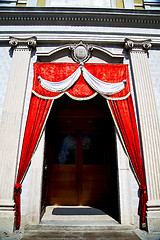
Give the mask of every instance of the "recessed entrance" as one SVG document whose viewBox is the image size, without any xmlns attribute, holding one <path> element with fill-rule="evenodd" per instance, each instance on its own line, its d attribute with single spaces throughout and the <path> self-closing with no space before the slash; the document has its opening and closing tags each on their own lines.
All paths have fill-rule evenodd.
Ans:
<svg viewBox="0 0 160 240">
<path fill-rule="evenodd" d="M 105 99 L 98 95 L 93 99 L 85 101 L 76 101 L 64 95 L 59 99 L 55 100 L 46 127 L 45 167 L 47 165 L 47 171 L 44 177 L 46 179 L 43 194 L 45 201 L 45 205 L 53 205 L 70 206 L 79 205 L 95 207 L 104 211 L 111 216 L 118 219 L 118 202 L 117 179 L 117 172 L 114 125 Z"/>
</svg>

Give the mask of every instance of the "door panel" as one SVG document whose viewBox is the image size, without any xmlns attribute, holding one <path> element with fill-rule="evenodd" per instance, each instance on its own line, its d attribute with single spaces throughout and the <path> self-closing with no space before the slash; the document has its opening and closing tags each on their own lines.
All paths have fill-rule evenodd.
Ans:
<svg viewBox="0 0 160 240">
<path fill-rule="evenodd" d="M 46 134 L 46 160 L 48 167 L 48 188 L 46 192 L 48 192 L 47 200 L 46 204 L 71 205 L 88 205 L 102 209 L 106 208 L 109 213 L 111 210 L 110 204 L 113 203 L 113 212 L 117 213 L 118 204 L 117 203 L 117 178 L 114 132 L 113 120 L 112 120 L 106 102 L 100 96 L 88 101 L 75 101 L 66 97 L 56 100 L 57 102 L 54 109 L 54 104 L 47 123 Z"/>
<path fill-rule="evenodd" d="M 50 164 L 50 204 L 67 205 L 77 205 L 78 203 L 77 188 L 77 178 L 76 173 L 77 169 L 76 164 L 76 135 L 72 133 L 73 134 L 65 134 L 57 131 L 55 138 L 53 150 L 50 157 L 53 160 Z M 52 144 L 51 147 L 52 149 Z"/>
<path fill-rule="evenodd" d="M 82 205 L 90 205 L 95 206 L 101 202 L 105 199 L 105 180 L 106 182 L 105 175 L 105 166 L 103 165 L 86 165 L 82 167 L 82 177 L 83 175 L 82 182 Z"/>
<path fill-rule="evenodd" d="M 67 205 L 84 205 L 92 203 L 92 205 L 100 202 L 100 200 L 105 198 L 105 189 L 106 183 L 105 171 L 104 146 L 103 137 L 98 136 L 96 132 L 91 134 L 86 134 L 81 131 L 78 131 L 77 134 L 66 134 L 56 133 L 59 135 L 55 138 L 58 139 L 55 144 L 55 149 L 52 156 L 53 162 L 50 169 L 50 204 Z"/>
<path fill-rule="evenodd" d="M 77 187 L 76 170 L 76 166 L 74 165 L 55 165 L 54 163 L 52 170 L 51 170 L 53 174 L 53 179 L 51 179 L 51 193 L 50 202 L 51 204 L 66 205 L 76 205 L 78 204 L 77 191 Z"/>
</svg>

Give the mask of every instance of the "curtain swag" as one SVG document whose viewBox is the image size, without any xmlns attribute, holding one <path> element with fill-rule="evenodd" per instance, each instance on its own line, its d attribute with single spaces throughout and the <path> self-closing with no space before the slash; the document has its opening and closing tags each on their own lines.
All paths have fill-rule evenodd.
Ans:
<svg viewBox="0 0 160 240">
<path fill-rule="evenodd" d="M 66 79 L 59 82 L 51 82 L 44 79 L 40 76 L 38 76 L 39 81 L 42 87 L 47 90 L 53 92 L 63 92 L 70 88 L 79 78 L 81 74 L 81 72 L 83 76 L 86 81 L 95 91 L 105 95 L 112 95 L 119 92 L 124 89 L 126 81 L 126 80 L 121 81 L 123 82 L 115 83 L 111 83 L 103 82 L 98 79 L 95 77 L 88 71 L 82 66 L 80 66 L 73 74 Z"/>
<path fill-rule="evenodd" d="M 32 91 L 30 103 L 26 125 L 22 148 L 19 166 L 16 183 L 14 188 L 15 214 L 15 225 L 17 229 L 20 227 L 21 216 L 20 195 L 22 187 L 22 183 L 29 167 L 31 162 L 31 159 L 37 147 L 44 129 L 47 119 L 54 101 L 60 97 L 65 93 L 70 97 L 76 100 L 87 100 L 93 98 L 98 92 L 106 99 L 120 138 L 130 162 L 135 176 L 139 185 L 140 195 L 138 214 L 140 215 L 141 224 L 144 228 L 146 224 L 146 212 L 147 192 L 143 170 L 143 169 L 138 132 L 130 88 L 128 66 L 124 64 L 113 64 L 91 63 L 87 63 L 83 66 L 79 66 L 78 63 L 34 63 L 34 75 Z"/>
</svg>

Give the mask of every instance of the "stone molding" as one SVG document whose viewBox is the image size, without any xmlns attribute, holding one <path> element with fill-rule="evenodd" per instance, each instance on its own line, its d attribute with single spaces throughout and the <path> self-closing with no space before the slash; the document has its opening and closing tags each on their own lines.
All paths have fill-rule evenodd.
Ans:
<svg viewBox="0 0 160 240">
<path fill-rule="evenodd" d="M 16 6 L 16 4 L 17 0 L 1 0 L 0 5 L 1 6 Z"/>
<path fill-rule="evenodd" d="M 32 49 L 36 47 L 36 42 L 37 38 L 35 37 L 21 39 L 23 38 L 20 38 L 10 37 L 9 45 L 13 48 L 17 50 L 25 50 Z"/>
<path fill-rule="evenodd" d="M 60 23 L 64 24 L 66 21 L 78 23 L 84 22 L 93 25 L 101 25 L 101 24 L 105 25 L 109 23 L 111 24 L 124 25 L 124 24 L 138 26 L 148 26 L 148 24 L 159 27 L 160 21 L 160 16 L 158 11 L 151 11 L 137 10 L 137 11 L 126 9 L 118 9 L 98 8 L 100 9 L 86 8 L 83 9 L 79 8 L 51 8 L 53 7 L 47 8 L 39 7 L 38 10 L 32 6 L 29 10 L 25 7 L 25 11 L 18 7 L 12 7 L 12 9 L 8 8 L 3 8 L 3 6 L 0 10 L 1 14 L 0 21 L 15 21 L 20 23 L 24 22 L 27 23 L 31 22 L 43 24 L 44 22 L 52 24 L 56 22 L 56 23 Z"/>
<path fill-rule="evenodd" d="M 79 43 L 75 43 L 71 44 L 61 45 L 61 46 L 47 52 L 48 51 L 37 51 L 36 54 L 38 58 L 39 61 L 44 62 L 52 62 L 52 57 L 57 54 L 64 50 L 68 50 L 69 48 L 71 55 L 72 59 L 76 62 L 84 62 L 88 61 L 90 57 L 94 55 L 94 50 L 96 50 L 104 54 L 106 54 L 106 56 L 116 59 L 122 60 L 124 57 L 125 56 L 121 53 L 117 53 L 112 51 L 114 50 L 104 48 L 94 44 L 86 44 L 81 41 Z M 86 52 L 86 56 L 82 59 L 78 59 L 78 58 L 76 55 L 75 50 L 80 46 L 81 48 L 81 46 L 85 48 Z"/>
<path fill-rule="evenodd" d="M 151 44 L 151 39 L 143 40 L 137 40 L 125 39 L 125 48 L 130 51 L 138 51 L 142 52 L 146 51 L 145 52 L 149 50 L 150 49 L 152 45 Z"/>
<path fill-rule="evenodd" d="M 160 46 L 160 16 L 159 11 L 151 10 L 150 11 L 144 10 L 120 9 L 112 9 L 102 8 L 98 9 L 84 8 L 56 8 L 48 7 L 44 8 L 28 7 L 24 8 L 16 7 L 0 7 L 0 28 L 2 28 L 2 33 L 0 37 L 0 42 L 4 43 L 8 42 L 8 35 L 20 37 L 37 36 L 38 42 L 40 44 L 46 43 L 61 42 L 65 44 L 69 42 L 76 42 L 80 40 L 89 43 L 106 43 L 112 45 L 117 44 L 123 46 L 125 38 L 134 38 L 138 40 L 152 38 L 152 46 Z M 92 35 L 91 32 L 91 27 L 92 29 Z"/>
<path fill-rule="evenodd" d="M 153 7 L 160 7 L 160 2 L 155 0 L 144 0 L 144 6 L 148 6 L 152 8 Z"/>
<path fill-rule="evenodd" d="M 115 16 L 117 17 L 104 17 L 96 16 L 90 17 L 86 15 L 87 16 L 79 16 L 81 17 L 75 16 L 71 16 L 62 17 L 62 15 L 60 16 L 50 17 L 46 16 L 35 16 L 37 17 L 29 16 L 18 16 L 20 17 L 14 16 L 6 16 L 0 17 L 0 21 L 19 21 L 17 22 L 23 21 L 27 21 L 25 22 L 32 21 L 42 21 L 40 22 L 49 21 L 47 22 L 52 21 L 58 22 L 58 21 L 62 22 L 69 21 L 76 22 L 81 21 L 86 22 L 90 22 L 90 21 L 99 23 L 104 22 L 109 23 L 107 22 L 114 23 L 122 23 L 120 24 L 128 23 L 142 24 L 148 25 L 149 24 L 159 25 L 160 24 L 160 20 L 158 19 L 148 19 L 147 17 L 144 19 L 129 18 L 127 15 L 127 19 L 124 15 L 124 17 Z"/>
</svg>

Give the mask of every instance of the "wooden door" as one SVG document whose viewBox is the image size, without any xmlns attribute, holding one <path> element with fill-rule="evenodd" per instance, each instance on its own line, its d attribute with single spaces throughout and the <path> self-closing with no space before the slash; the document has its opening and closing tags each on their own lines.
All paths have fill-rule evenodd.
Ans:
<svg viewBox="0 0 160 240">
<path fill-rule="evenodd" d="M 114 129 L 113 124 L 107 105 L 100 97 L 87 101 L 80 102 L 64 97 L 62 102 L 54 106 L 48 120 L 46 132 L 46 159 L 48 170 L 48 197 L 47 204 L 68 205 L 88 205 L 96 207 L 100 206 L 103 208 L 109 200 L 115 197 L 111 189 L 113 187 L 115 192 L 116 172 L 116 166 L 112 167 L 115 162 L 115 152 Z M 111 186 L 111 177 L 115 176 L 115 181 L 112 180 L 112 187 Z"/>
<path fill-rule="evenodd" d="M 49 175 L 49 204 L 68 205 L 78 205 L 78 197 L 77 193 L 78 185 L 76 171 L 77 171 L 76 160 L 76 135 L 72 133 L 65 133 L 57 132 L 56 139 L 55 137 L 54 147 L 52 148 L 51 155 L 50 154 L 52 161 L 50 164 Z"/>
</svg>

